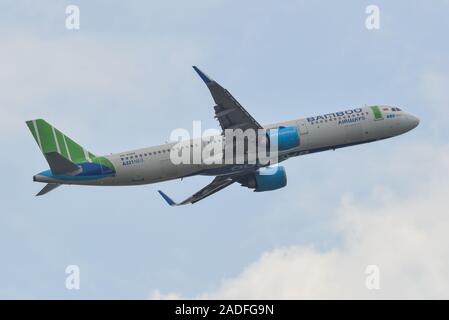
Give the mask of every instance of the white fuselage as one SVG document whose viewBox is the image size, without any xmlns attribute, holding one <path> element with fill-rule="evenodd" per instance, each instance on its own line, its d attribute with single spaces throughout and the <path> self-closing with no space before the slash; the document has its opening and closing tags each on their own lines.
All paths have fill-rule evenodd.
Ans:
<svg viewBox="0 0 449 320">
<path fill-rule="evenodd" d="M 376 116 L 370 107 L 366 107 L 318 116 L 288 121 L 264 126 L 265 129 L 276 128 L 282 126 L 297 126 L 300 138 L 299 146 L 279 153 L 283 160 L 290 157 L 349 146 L 388 138 L 402 134 L 416 127 L 419 121 L 415 116 L 402 111 L 394 111 L 382 112 L 382 117 Z M 196 164 L 174 164 L 170 158 L 170 153 L 176 142 L 162 145 L 123 152 L 106 156 L 114 166 L 116 174 L 113 176 L 91 181 L 57 181 L 49 178 L 46 182 L 57 182 L 67 184 L 98 185 L 132 185 L 147 184 L 180 178 L 199 174 L 206 175 L 217 175 L 216 170 L 222 167 L 229 169 L 229 165 L 200 163 Z M 201 146 L 205 146 L 201 139 L 192 139 L 188 144 L 190 148 Z"/>
</svg>

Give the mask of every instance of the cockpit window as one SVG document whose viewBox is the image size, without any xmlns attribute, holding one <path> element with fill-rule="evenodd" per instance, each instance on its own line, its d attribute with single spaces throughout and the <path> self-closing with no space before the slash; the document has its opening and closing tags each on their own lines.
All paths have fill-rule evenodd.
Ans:
<svg viewBox="0 0 449 320">
<path fill-rule="evenodd" d="M 399 108 L 394 107 L 393 106 L 392 111 L 403 111 Z"/>
</svg>

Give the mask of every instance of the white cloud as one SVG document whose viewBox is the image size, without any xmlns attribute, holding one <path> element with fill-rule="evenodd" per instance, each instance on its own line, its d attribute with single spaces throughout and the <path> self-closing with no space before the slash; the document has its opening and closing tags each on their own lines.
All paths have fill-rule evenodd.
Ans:
<svg viewBox="0 0 449 320">
<path fill-rule="evenodd" d="M 340 203 L 335 213 L 337 217 L 335 227 L 344 236 L 343 245 L 328 251 L 321 251 L 311 246 L 292 246 L 280 248 L 264 253 L 259 259 L 247 267 L 236 277 L 223 280 L 220 286 L 215 290 L 201 294 L 196 298 L 253 299 L 366 298 L 449 298 L 449 234 L 449 220 L 447 208 L 447 199 L 449 195 L 449 146 L 437 147 L 423 146 L 408 149 L 410 158 L 416 167 L 397 172 L 396 178 L 417 177 L 413 183 L 417 186 L 405 195 L 396 193 L 389 188 L 373 187 L 372 194 L 365 200 L 355 199 L 351 193 L 342 194 Z M 368 290 L 365 285 L 366 278 L 365 270 L 368 265 L 377 265 L 380 269 L 380 290 Z M 179 295 L 166 295 L 159 294 L 157 298 L 179 298 Z M 424 158 L 428 162 L 421 162 Z"/>
</svg>

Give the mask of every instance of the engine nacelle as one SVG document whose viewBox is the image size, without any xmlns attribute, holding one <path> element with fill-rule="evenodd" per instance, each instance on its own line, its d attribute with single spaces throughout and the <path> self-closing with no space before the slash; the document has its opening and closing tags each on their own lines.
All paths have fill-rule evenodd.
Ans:
<svg viewBox="0 0 449 320">
<path fill-rule="evenodd" d="M 267 137 L 270 143 L 276 143 L 273 141 L 277 141 L 277 150 L 279 151 L 291 149 L 299 146 L 299 135 L 298 130 L 296 126 L 288 126 L 286 127 L 281 127 L 274 129 L 270 129 L 267 133 Z"/>
<path fill-rule="evenodd" d="M 258 169 L 256 173 L 250 178 L 242 184 L 242 185 L 252 189 L 257 192 L 269 191 L 279 189 L 287 185 L 287 180 L 286 173 L 284 167 L 280 166 L 273 166 L 271 167 L 266 167 Z"/>
</svg>

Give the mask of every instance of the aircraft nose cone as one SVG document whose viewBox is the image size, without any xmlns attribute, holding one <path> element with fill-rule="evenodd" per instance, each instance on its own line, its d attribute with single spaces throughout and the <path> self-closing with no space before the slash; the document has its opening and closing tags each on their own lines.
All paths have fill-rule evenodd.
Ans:
<svg viewBox="0 0 449 320">
<path fill-rule="evenodd" d="M 409 115 L 410 122 L 412 129 L 416 128 L 419 124 L 420 123 L 420 119 L 417 117 L 413 115 Z"/>
</svg>

